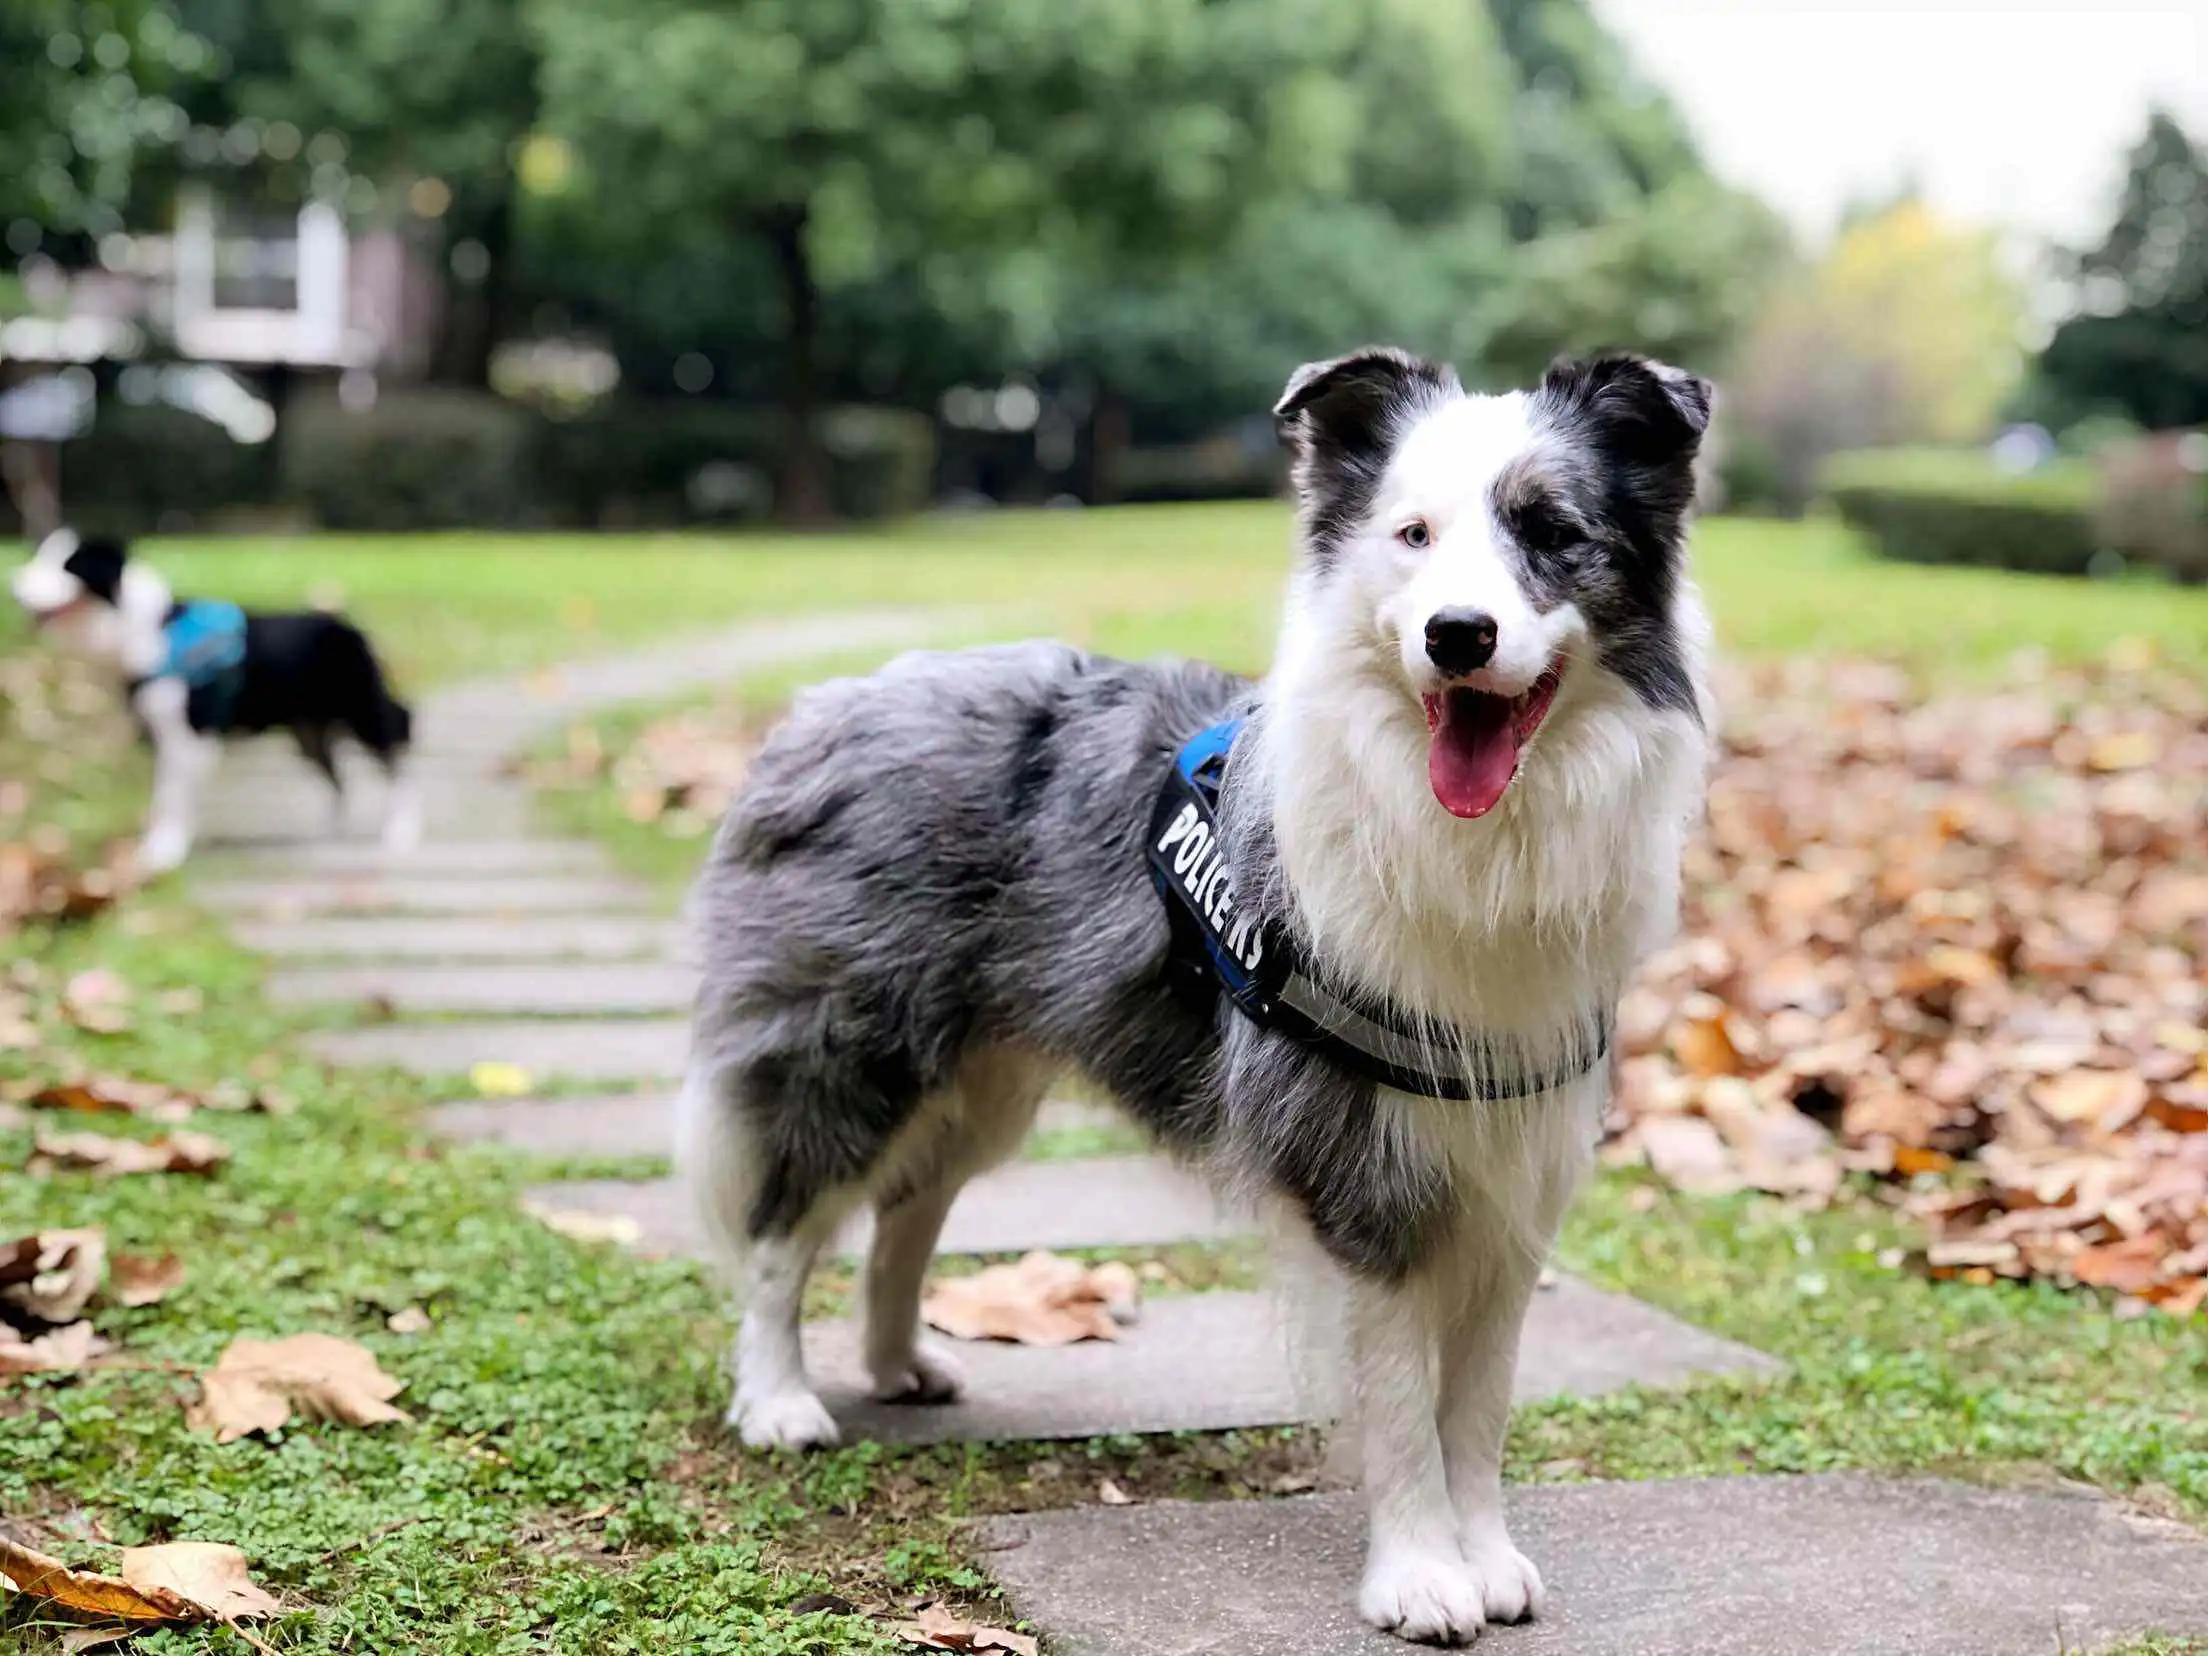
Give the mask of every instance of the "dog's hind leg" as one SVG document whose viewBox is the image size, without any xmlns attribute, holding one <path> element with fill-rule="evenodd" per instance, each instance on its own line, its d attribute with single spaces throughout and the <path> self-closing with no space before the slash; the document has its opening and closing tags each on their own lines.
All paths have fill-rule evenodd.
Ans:
<svg viewBox="0 0 2208 1656">
<path fill-rule="evenodd" d="M 331 727 L 324 725 L 301 725 L 294 728 L 293 734 L 301 755 L 324 776 L 332 791 L 332 834 L 342 834 L 345 823 L 345 786 L 336 758 Z"/>
<path fill-rule="evenodd" d="M 919 1300 L 941 1227 L 960 1189 L 972 1175 L 1012 1154 L 1026 1135 L 1053 1067 L 1008 1048 L 987 1048 L 968 1056 L 952 1089 L 927 1103 L 905 1135 L 886 1177 L 877 1184 L 874 1233 L 867 1266 L 864 1295 L 864 1354 L 873 1394 L 880 1401 L 944 1402 L 958 1396 L 964 1380 L 955 1359 L 920 1333 Z"/>
<path fill-rule="evenodd" d="M 804 1294 L 814 1263 L 856 1201 L 856 1188 L 811 1193 L 790 1217 L 780 1213 L 781 1202 L 762 1201 L 785 1172 L 746 1120 L 740 1078 L 731 1071 L 710 1072 L 693 1065 L 679 1100 L 677 1162 L 715 1251 L 740 1279 L 743 1309 L 732 1355 L 735 1389 L 725 1420 L 751 1447 L 829 1447 L 839 1440 L 838 1430 L 807 1374 L 800 1335 Z"/>
</svg>

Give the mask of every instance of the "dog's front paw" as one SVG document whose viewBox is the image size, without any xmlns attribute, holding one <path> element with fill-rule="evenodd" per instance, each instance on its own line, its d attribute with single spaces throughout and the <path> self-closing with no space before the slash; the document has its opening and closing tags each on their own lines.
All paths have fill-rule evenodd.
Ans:
<svg viewBox="0 0 2208 1656">
<path fill-rule="evenodd" d="M 1541 1614 L 1545 1592 L 1539 1572 L 1499 1528 L 1465 1538 L 1463 1546 L 1467 1569 L 1479 1582 L 1487 1622 L 1500 1624 L 1520 1622 Z"/>
<path fill-rule="evenodd" d="M 802 1450 L 833 1447 L 840 1442 L 840 1430 L 819 1398 L 810 1391 L 788 1390 L 748 1399 L 739 1394 L 726 1418 L 746 1446 L 765 1449 L 785 1448 Z"/>
<path fill-rule="evenodd" d="M 922 1341 L 900 1360 L 876 1364 L 872 1371 L 872 1396 L 877 1402 L 950 1403 L 961 1395 L 965 1383 L 963 1371 L 956 1359 L 935 1343 Z"/>
<path fill-rule="evenodd" d="M 1444 1645 L 1463 1645 L 1477 1638 L 1486 1620 L 1482 1581 L 1456 1552 L 1423 1552 L 1407 1550 L 1374 1553 L 1367 1565 L 1359 1596 L 1359 1608 L 1366 1622 L 1409 1641 Z"/>
<path fill-rule="evenodd" d="M 134 859 L 139 874 L 150 877 L 170 872 L 180 867 L 189 855 L 190 839 L 188 835 L 174 829 L 165 827 L 151 830 L 137 846 Z"/>
</svg>

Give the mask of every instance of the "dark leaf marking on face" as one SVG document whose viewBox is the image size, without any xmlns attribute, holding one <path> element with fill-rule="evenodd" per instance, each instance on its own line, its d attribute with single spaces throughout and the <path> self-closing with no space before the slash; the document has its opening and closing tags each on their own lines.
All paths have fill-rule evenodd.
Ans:
<svg viewBox="0 0 2208 1656">
<path fill-rule="evenodd" d="M 1682 576 L 1684 523 L 1694 494 L 1693 461 L 1711 414 L 1712 387 L 1695 375 L 1629 354 L 1610 354 L 1587 361 L 1558 361 L 1532 396 L 1533 426 L 1548 436 L 1538 456 L 1506 469 L 1491 499 L 1498 519 L 1520 550 L 1530 581 L 1546 605 L 1572 600 L 1587 617 L 1607 665 L 1651 708 L 1700 715 L 1674 622 L 1675 599 Z M 1576 523 L 1584 534 L 1565 538 L 1558 527 Z"/>
</svg>

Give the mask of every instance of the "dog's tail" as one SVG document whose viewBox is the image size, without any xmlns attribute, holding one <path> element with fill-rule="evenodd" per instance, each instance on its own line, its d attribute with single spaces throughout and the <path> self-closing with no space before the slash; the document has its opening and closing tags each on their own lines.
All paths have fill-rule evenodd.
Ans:
<svg viewBox="0 0 2208 1656">
<path fill-rule="evenodd" d="M 747 1220 L 759 1177 L 756 1149 L 740 1121 L 738 1100 L 730 1095 L 726 1070 L 708 1063 L 702 1053 L 693 1053 L 676 1109 L 675 1169 L 685 1197 L 702 1227 L 712 1264 L 733 1281 L 747 1251 Z"/>
</svg>

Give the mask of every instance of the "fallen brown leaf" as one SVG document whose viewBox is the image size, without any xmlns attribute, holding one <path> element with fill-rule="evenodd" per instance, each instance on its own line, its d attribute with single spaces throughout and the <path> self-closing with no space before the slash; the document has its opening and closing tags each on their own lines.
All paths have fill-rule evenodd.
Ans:
<svg viewBox="0 0 2208 1656">
<path fill-rule="evenodd" d="M 0 1323 L 0 1377 L 37 1373 L 65 1373 L 81 1370 L 111 1349 L 110 1343 L 100 1336 L 89 1321 L 77 1321 L 27 1339 L 12 1324 Z"/>
<path fill-rule="evenodd" d="M 281 1613 L 276 1601 L 250 1580 L 245 1553 L 232 1546 L 217 1543 L 175 1542 L 123 1551 L 120 1575 L 127 1584 L 149 1595 L 172 1594 L 199 1608 L 209 1618 L 225 1622 L 262 1619 Z"/>
<path fill-rule="evenodd" d="M 98 1289 L 107 1257 L 104 1233 L 96 1228 L 47 1230 L 0 1246 L 0 1301 L 44 1324 L 64 1324 L 74 1322 Z"/>
<path fill-rule="evenodd" d="M 182 1593 L 167 1586 L 140 1587 L 127 1580 L 90 1571 L 73 1570 L 59 1559 L 0 1537 L 0 1572 L 25 1596 L 45 1600 L 64 1611 L 105 1621 L 139 1624 L 204 1621 L 209 1613 Z"/>
<path fill-rule="evenodd" d="M 36 1090 L 27 1101 L 34 1108 L 92 1114 L 121 1113 L 172 1124 L 188 1118 L 194 1106 L 190 1098 L 158 1083 L 138 1082 L 111 1076 L 94 1076 L 86 1079 L 61 1083 Z"/>
<path fill-rule="evenodd" d="M 60 1005 L 64 1016 L 79 1028 L 91 1033 L 104 1034 L 122 1033 L 132 1027 L 129 1005 L 132 995 L 131 987 L 116 974 L 105 968 L 91 968 L 70 978 L 62 992 Z"/>
<path fill-rule="evenodd" d="M 889 1631 L 901 1641 L 926 1649 L 959 1652 L 1003 1651 L 1018 1656 L 1038 1656 L 1039 1644 L 1032 1636 L 970 1623 L 941 1605 L 929 1605 L 914 1620 L 893 1624 Z"/>
<path fill-rule="evenodd" d="M 222 1141 L 201 1133 L 179 1131 L 150 1142 L 90 1132 L 36 1135 L 31 1170 L 40 1173 L 55 1167 L 81 1168 L 106 1176 L 169 1172 L 207 1174 L 230 1157 L 230 1148 Z"/>
<path fill-rule="evenodd" d="M 941 1279 L 932 1284 L 922 1304 L 922 1318 L 931 1326 L 962 1340 L 994 1339 L 1035 1346 L 1060 1346 L 1086 1340 L 1116 1340 L 1120 1322 L 1132 1318 L 1137 1287 L 1131 1270 L 1089 1266 L 1037 1250 L 1014 1264 L 993 1266 L 970 1276 Z"/>
<path fill-rule="evenodd" d="M 156 1304 L 183 1284 L 188 1273 L 180 1256 L 171 1253 L 158 1256 L 115 1255 L 110 1262 L 108 1298 L 128 1309 Z"/>
<path fill-rule="evenodd" d="M 285 1427 L 295 1409 L 310 1418 L 360 1426 L 407 1421 L 412 1418 L 389 1402 L 404 1386 L 381 1369 L 372 1353 L 351 1341 L 317 1332 L 268 1341 L 239 1338 L 224 1350 L 215 1367 L 202 1376 L 203 1396 L 187 1408 L 187 1420 L 194 1430 L 212 1430 L 220 1444 L 251 1434 Z"/>
</svg>

